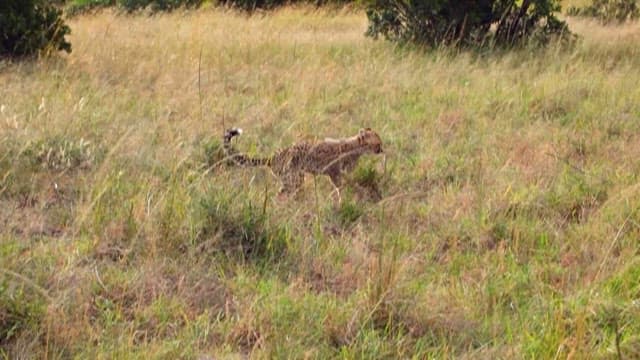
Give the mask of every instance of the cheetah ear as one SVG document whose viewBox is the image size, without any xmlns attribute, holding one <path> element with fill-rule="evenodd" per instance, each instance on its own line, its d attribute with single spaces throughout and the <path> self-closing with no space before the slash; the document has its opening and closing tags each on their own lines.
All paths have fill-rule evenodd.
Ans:
<svg viewBox="0 0 640 360">
<path fill-rule="evenodd" d="M 359 130 L 359 131 L 358 135 L 360 136 L 364 136 L 365 134 L 366 129 L 362 128 Z"/>
</svg>

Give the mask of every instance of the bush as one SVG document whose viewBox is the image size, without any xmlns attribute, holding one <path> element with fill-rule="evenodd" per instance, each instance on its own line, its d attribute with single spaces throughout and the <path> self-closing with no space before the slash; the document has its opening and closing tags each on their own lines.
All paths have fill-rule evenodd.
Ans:
<svg viewBox="0 0 640 360">
<path fill-rule="evenodd" d="M 65 40 L 65 36 L 71 31 L 62 19 L 60 10 L 46 0 L 1 0 L 0 5 L 0 57 L 13 56 L 19 57 L 37 54 L 47 54 L 57 51 L 63 50 L 67 52 L 71 52 L 71 45 Z"/>
<path fill-rule="evenodd" d="M 613 23 L 620 23 L 631 20 L 636 19 L 640 16 L 640 10 L 637 4 L 637 0 L 592 0 L 592 5 L 583 8 L 571 7 L 567 12 L 568 15 L 575 16 L 579 16 L 596 18 L 604 24 Z"/>
<path fill-rule="evenodd" d="M 559 11 L 560 7 L 557 0 L 477 0 L 367 0 L 367 15 L 369 20 L 368 35 L 376 38 L 381 35 L 390 40 L 402 42 L 409 42 L 433 46 L 446 45 L 477 46 L 487 44 L 502 46 L 512 46 L 531 41 L 538 43 L 545 43 L 554 35 L 569 34 L 566 24 L 555 17 L 554 12 Z"/>
</svg>

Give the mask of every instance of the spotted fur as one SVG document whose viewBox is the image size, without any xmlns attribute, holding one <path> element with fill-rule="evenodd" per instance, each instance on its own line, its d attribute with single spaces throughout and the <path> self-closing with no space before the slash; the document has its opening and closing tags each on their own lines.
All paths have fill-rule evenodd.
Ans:
<svg viewBox="0 0 640 360">
<path fill-rule="evenodd" d="M 369 128 L 361 129 L 358 134 L 351 137 L 336 139 L 327 138 L 323 141 L 313 142 L 300 142 L 286 148 L 280 149 L 272 155 L 267 157 L 251 157 L 245 154 L 237 152 L 231 145 L 232 138 L 241 134 L 242 130 L 237 128 L 233 128 L 226 131 L 224 135 L 224 146 L 225 153 L 232 163 L 239 166 L 268 166 L 280 180 L 282 184 L 280 193 L 295 193 L 302 185 L 305 172 L 313 174 L 320 174 L 329 176 L 334 186 L 338 189 L 342 186 L 342 175 L 353 170 L 357 164 L 358 159 L 365 153 L 379 154 L 383 152 L 381 139 L 377 133 Z"/>
</svg>

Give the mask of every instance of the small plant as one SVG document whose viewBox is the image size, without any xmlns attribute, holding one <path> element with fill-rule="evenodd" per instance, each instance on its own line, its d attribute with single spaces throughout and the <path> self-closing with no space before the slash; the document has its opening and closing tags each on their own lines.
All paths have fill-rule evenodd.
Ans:
<svg viewBox="0 0 640 360">
<path fill-rule="evenodd" d="M 358 166 L 354 171 L 352 175 L 352 179 L 359 188 L 364 191 L 367 198 L 376 201 L 382 199 L 382 193 L 380 189 L 380 184 L 382 181 L 382 174 L 379 173 L 373 163 L 365 163 Z"/>
<path fill-rule="evenodd" d="M 350 225 L 356 221 L 364 214 L 364 210 L 356 203 L 350 200 L 343 200 L 338 210 L 338 218 L 341 224 L 344 226 Z"/>
<path fill-rule="evenodd" d="M 32 163 L 40 166 L 45 169 L 58 171 L 90 168 L 94 164 L 96 157 L 91 142 L 87 141 L 82 138 L 76 141 L 57 137 L 33 143 L 23 155 L 29 158 Z"/>
<path fill-rule="evenodd" d="M 551 209 L 565 221 L 574 222 L 582 222 L 587 220 L 591 213 L 601 205 L 608 197 L 606 183 L 589 180 L 580 174 L 577 175 L 567 170 L 557 178 L 552 188 L 544 195 L 545 208 Z"/>
<path fill-rule="evenodd" d="M 134 250 L 139 227 L 139 221 L 135 211 L 138 199 L 136 195 L 140 190 L 141 184 L 123 170 L 114 169 L 112 173 L 105 176 L 103 180 L 98 182 L 88 200 L 88 208 L 83 210 L 77 225 L 82 231 L 92 235 L 96 241 L 95 256 L 99 258 L 105 257 L 114 260 L 119 260 Z"/>
<path fill-rule="evenodd" d="M 44 314 L 44 308 L 42 300 L 33 297 L 38 295 L 30 295 L 28 291 L 23 287 L 5 280 L 0 281 L 0 354 L 2 354 L 2 346 L 5 341 L 9 341 L 15 337 L 22 331 L 32 328 L 36 328 L 41 318 Z"/>
<path fill-rule="evenodd" d="M 201 146 L 201 154 L 202 163 L 206 164 L 207 167 L 213 167 L 220 164 L 224 160 L 225 156 L 224 151 L 222 145 L 218 139 L 210 139 L 203 142 Z"/>
<path fill-rule="evenodd" d="M 65 40 L 65 36 L 70 33 L 70 29 L 64 22 L 62 18 L 62 12 L 48 1 L 42 0 L 3 0 L 0 4 L 0 57 L 21 57 L 33 55 L 47 55 L 59 51 L 71 52 L 71 44 Z"/>
<path fill-rule="evenodd" d="M 288 229 L 281 225 L 271 225 L 264 207 L 255 205 L 250 201 L 238 206 L 238 199 L 221 192 L 203 197 L 199 202 L 196 210 L 200 219 L 199 232 L 199 239 L 209 239 L 215 250 L 219 250 L 230 255 L 239 254 L 246 259 L 259 261 L 279 259 L 286 251 L 290 236 Z"/>
</svg>

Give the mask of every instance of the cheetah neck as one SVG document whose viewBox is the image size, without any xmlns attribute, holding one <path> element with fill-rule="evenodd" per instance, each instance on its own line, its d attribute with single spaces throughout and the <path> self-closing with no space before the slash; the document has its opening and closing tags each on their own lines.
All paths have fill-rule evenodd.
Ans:
<svg viewBox="0 0 640 360">
<path fill-rule="evenodd" d="M 345 138 L 340 141 L 335 143 L 339 148 L 339 152 L 343 154 L 348 153 L 360 153 L 363 147 L 359 140 L 358 135 L 347 138 Z"/>
</svg>

